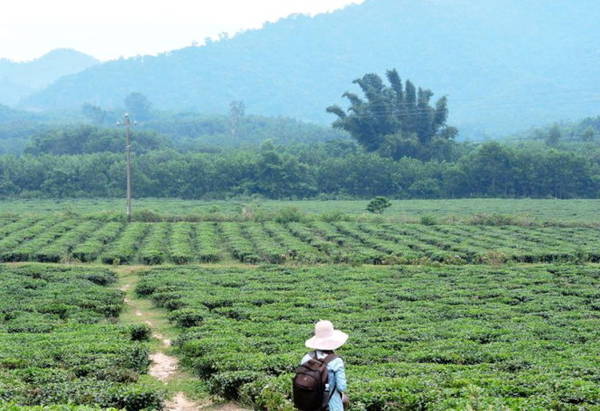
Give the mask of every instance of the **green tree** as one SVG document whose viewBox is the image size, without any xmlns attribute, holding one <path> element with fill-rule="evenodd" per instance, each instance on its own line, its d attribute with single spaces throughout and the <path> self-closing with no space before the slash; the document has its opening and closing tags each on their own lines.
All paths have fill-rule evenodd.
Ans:
<svg viewBox="0 0 600 411">
<path fill-rule="evenodd" d="M 230 132 L 233 138 L 238 138 L 241 124 L 245 115 L 245 105 L 243 101 L 234 101 L 230 103 L 229 121 L 230 125 Z"/>
<path fill-rule="evenodd" d="M 426 159 L 434 158 L 437 151 L 444 152 L 439 146 L 451 144 L 457 133 L 456 129 L 447 126 L 448 109 L 446 96 L 439 99 L 433 107 L 430 103 L 434 93 L 429 90 L 415 87 L 411 81 L 402 82 L 396 70 L 391 70 L 386 73 L 390 85 L 386 86 L 378 74 L 368 74 L 354 81 L 361 89 L 364 95 L 363 99 L 354 93 L 347 92 L 342 96 L 348 99 L 351 105 L 347 112 L 337 105 L 331 106 L 326 110 L 338 117 L 332 126 L 347 131 L 362 146 L 369 152 L 377 152 L 381 155 L 394 158 L 411 157 Z"/>
<path fill-rule="evenodd" d="M 594 128 L 590 126 L 584 130 L 581 136 L 581 139 L 585 142 L 590 142 L 594 140 L 596 132 Z"/>
<path fill-rule="evenodd" d="M 137 92 L 130 93 L 125 99 L 124 103 L 127 110 L 133 117 L 134 120 L 140 121 L 144 121 L 149 120 L 152 116 L 152 105 L 148 98 L 141 93 Z"/>
<path fill-rule="evenodd" d="M 496 142 L 484 143 L 477 151 L 464 158 L 461 162 L 466 173 L 469 177 L 470 189 L 474 192 L 480 193 L 486 196 L 501 196 L 505 197 L 513 194 L 514 186 L 518 183 L 515 178 L 515 157 L 513 151 L 509 148 Z"/>
<path fill-rule="evenodd" d="M 377 214 L 382 214 L 387 208 L 391 207 L 391 203 L 387 198 L 379 196 L 370 201 L 366 208 L 369 212 Z"/>
<path fill-rule="evenodd" d="M 560 141 L 562 137 L 562 133 L 561 129 L 559 125 L 556 124 L 550 128 L 546 137 L 545 141 L 548 146 L 553 146 L 551 147 L 557 146 Z"/>
<path fill-rule="evenodd" d="M 95 124 L 102 125 L 107 119 L 107 112 L 98 106 L 86 103 L 81 107 L 82 114 Z"/>
<path fill-rule="evenodd" d="M 29 144 L 25 149 L 25 154 L 40 155 L 46 154 L 63 155 L 86 154 L 100 152 L 109 152 L 120 153 L 124 150 L 125 141 L 122 130 L 108 129 L 87 125 L 75 126 L 53 128 L 31 136 Z M 170 143 L 167 139 L 153 132 L 136 130 L 133 142 L 133 149 L 137 154 L 169 147 Z"/>
</svg>

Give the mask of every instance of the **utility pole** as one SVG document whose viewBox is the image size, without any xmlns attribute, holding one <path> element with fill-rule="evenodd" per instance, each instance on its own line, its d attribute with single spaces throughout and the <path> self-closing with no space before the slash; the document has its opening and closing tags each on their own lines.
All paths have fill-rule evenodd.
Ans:
<svg viewBox="0 0 600 411">
<path fill-rule="evenodd" d="M 132 209 L 132 185 L 131 162 L 131 129 L 132 123 L 128 113 L 124 114 L 123 122 L 118 122 L 117 125 L 125 127 L 126 133 L 126 160 L 127 164 L 126 166 L 127 188 L 127 221 L 131 223 Z"/>
</svg>

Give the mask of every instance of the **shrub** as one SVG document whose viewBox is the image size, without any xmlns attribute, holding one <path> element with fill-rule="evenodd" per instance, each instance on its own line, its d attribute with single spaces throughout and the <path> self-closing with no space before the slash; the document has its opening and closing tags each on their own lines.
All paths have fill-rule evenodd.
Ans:
<svg viewBox="0 0 600 411">
<path fill-rule="evenodd" d="M 320 219 L 325 222 L 335 222 L 346 221 L 350 221 L 350 216 L 340 211 L 332 211 L 330 212 L 324 213 L 320 215 Z"/>
<path fill-rule="evenodd" d="M 379 196 L 370 201 L 366 209 L 368 211 L 375 214 L 383 214 L 384 211 L 392 205 L 390 201 L 387 198 Z"/>
<path fill-rule="evenodd" d="M 195 309 L 183 308 L 171 312 L 169 315 L 169 320 L 176 323 L 179 327 L 188 328 L 200 325 L 204 318 L 204 312 Z"/>
<path fill-rule="evenodd" d="M 115 406 L 128 411 L 149 410 L 160 410 L 163 408 L 164 394 L 156 391 L 156 389 L 152 388 L 137 386 L 131 387 L 118 387 L 112 390 L 109 395 L 109 406 Z"/>
<path fill-rule="evenodd" d="M 152 332 L 151 328 L 145 324 L 134 324 L 129 327 L 129 331 L 130 335 L 132 341 L 147 341 L 150 339 Z"/>
<path fill-rule="evenodd" d="M 434 216 L 429 215 L 425 215 L 420 218 L 420 223 L 423 225 L 430 226 L 437 225 L 438 223 L 437 218 Z"/>
<path fill-rule="evenodd" d="M 275 221 L 279 223 L 284 224 L 292 222 L 301 222 L 306 221 L 307 217 L 302 211 L 295 207 L 285 207 L 279 210 L 275 216 Z"/>
<path fill-rule="evenodd" d="M 213 394 L 217 394 L 229 399 L 237 400 L 240 396 L 239 389 L 245 384 L 260 379 L 264 376 L 259 372 L 241 370 L 243 371 L 231 371 L 214 374 L 209 381 L 209 386 L 210 390 Z"/>
<path fill-rule="evenodd" d="M 475 215 L 468 220 L 468 223 L 474 225 L 504 226 L 507 225 L 518 225 L 518 221 L 516 217 L 508 215 L 494 214 L 487 214 L 481 213 Z"/>
<path fill-rule="evenodd" d="M 140 210 L 134 211 L 132 217 L 132 221 L 143 222 L 159 222 L 163 221 L 163 217 L 158 213 L 152 210 L 146 209 L 142 209 Z"/>
</svg>

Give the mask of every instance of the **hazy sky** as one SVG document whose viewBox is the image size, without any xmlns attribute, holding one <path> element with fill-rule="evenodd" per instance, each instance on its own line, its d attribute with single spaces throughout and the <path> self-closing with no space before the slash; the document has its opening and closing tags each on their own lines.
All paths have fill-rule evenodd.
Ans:
<svg viewBox="0 0 600 411">
<path fill-rule="evenodd" d="M 33 59 L 55 48 L 74 48 L 103 60 L 142 54 L 153 54 L 190 45 L 195 41 L 202 43 L 207 36 L 213 37 L 223 32 L 233 33 L 246 28 L 257 28 L 267 21 L 273 21 L 294 13 L 305 13 L 312 14 L 331 11 L 352 3 L 360 3 L 365 0 L 4 0 L 0 14 L 0 57 L 20 61 Z"/>
</svg>

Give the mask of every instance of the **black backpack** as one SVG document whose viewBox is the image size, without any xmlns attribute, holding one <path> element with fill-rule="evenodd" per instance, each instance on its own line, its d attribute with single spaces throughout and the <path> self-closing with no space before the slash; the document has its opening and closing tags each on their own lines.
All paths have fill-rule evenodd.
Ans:
<svg viewBox="0 0 600 411">
<path fill-rule="evenodd" d="M 311 353 L 311 359 L 296 369 L 296 374 L 293 380 L 293 396 L 294 404 L 300 411 L 320 411 L 328 409 L 328 404 L 334 392 L 326 392 L 325 388 L 328 381 L 328 372 L 327 365 L 332 361 L 339 357 L 334 354 L 330 354 L 322 360 L 318 359 L 316 352 Z"/>
</svg>

